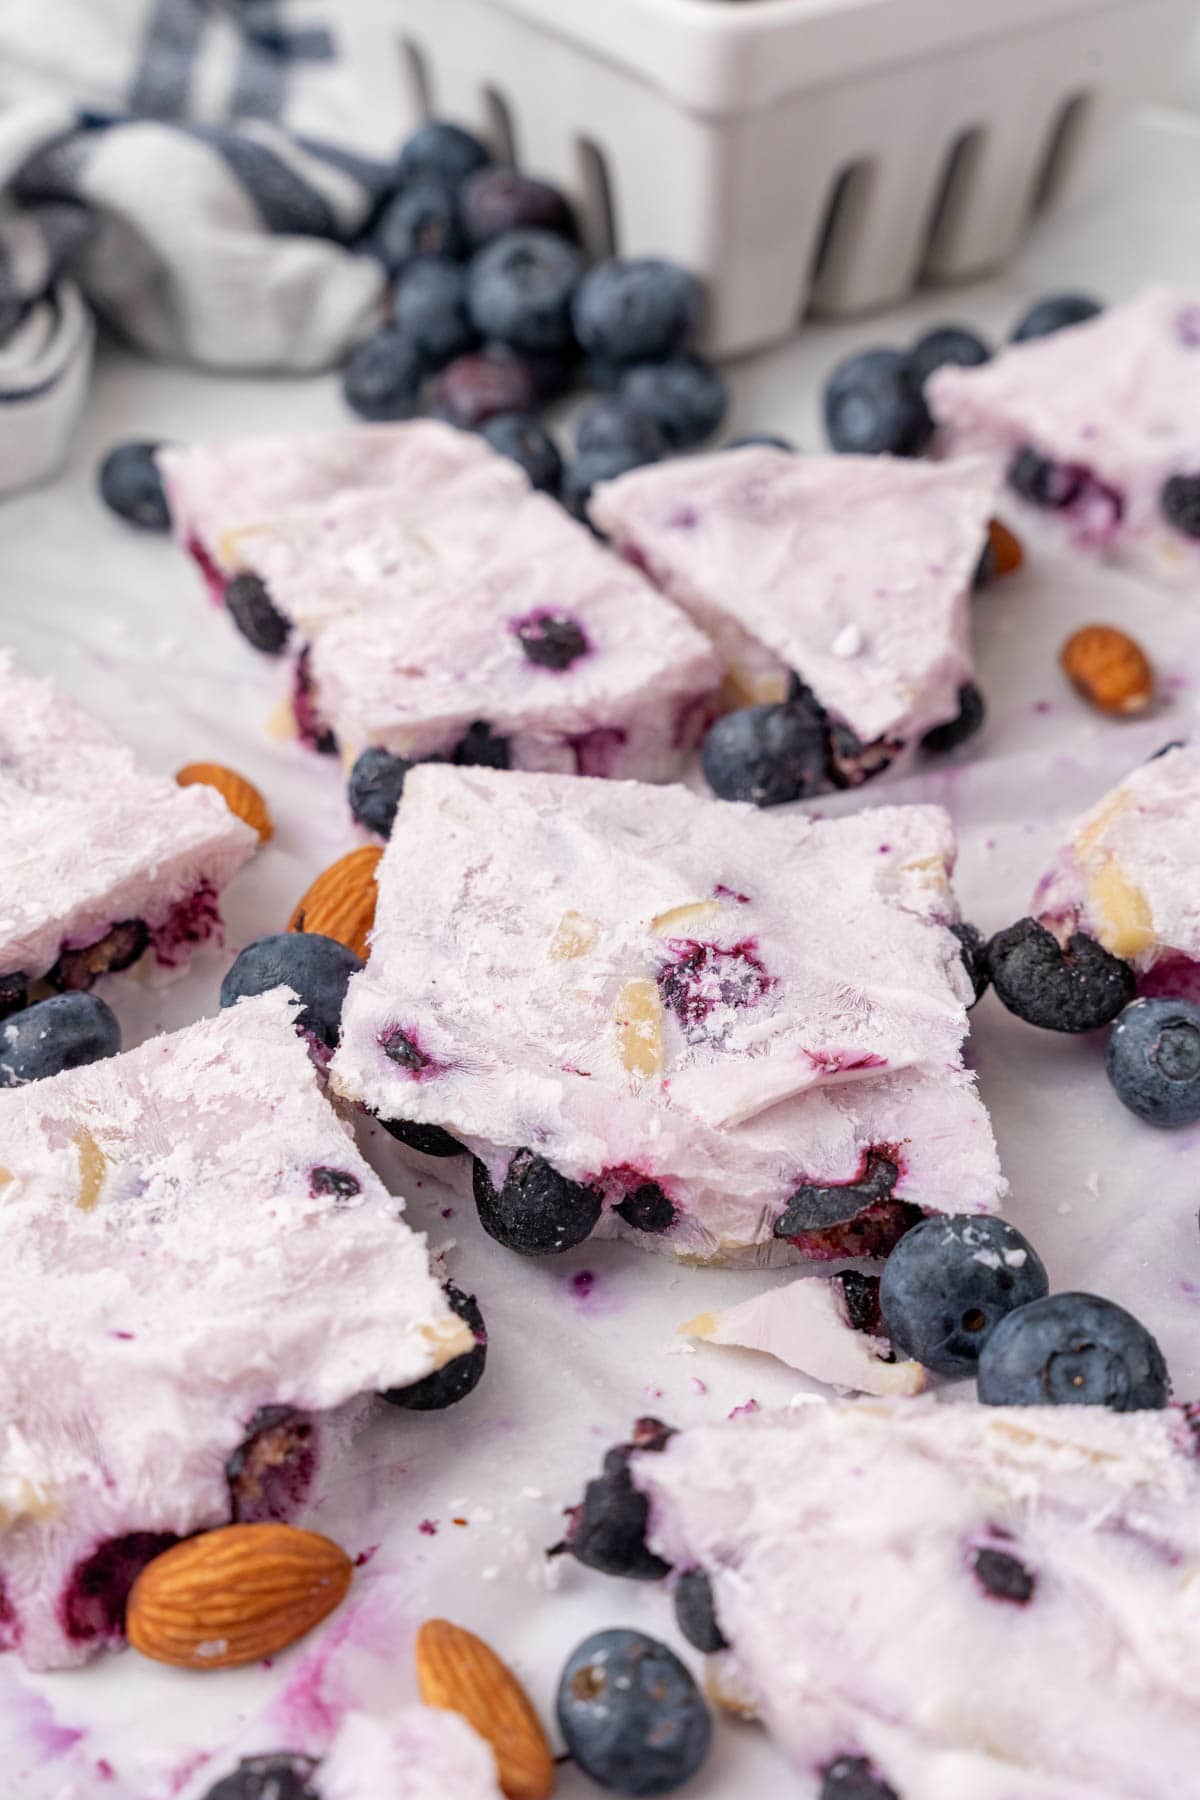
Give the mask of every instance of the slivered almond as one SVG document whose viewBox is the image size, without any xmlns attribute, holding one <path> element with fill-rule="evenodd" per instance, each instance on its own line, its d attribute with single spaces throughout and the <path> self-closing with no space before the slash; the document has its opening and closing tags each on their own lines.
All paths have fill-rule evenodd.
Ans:
<svg viewBox="0 0 1200 1800">
<path fill-rule="evenodd" d="M 597 921 L 577 911 L 569 910 L 562 915 L 551 941 L 548 953 L 550 959 L 556 961 L 574 960 L 588 953 L 596 944 L 599 934 L 599 927 Z"/>
<path fill-rule="evenodd" d="M 1106 713 L 1127 715 L 1143 711 L 1151 702 L 1154 692 L 1154 674 L 1148 658 L 1135 640 L 1115 626 L 1093 623 L 1078 630 L 1067 639 L 1060 652 L 1060 664 L 1076 689 L 1091 705 Z"/>
<path fill-rule="evenodd" d="M 126 1630 L 130 1644 L 145 1656 L 177 1667 L 204 1670 L 240 1666 L 279 1652 L 306 1634 L 339 1605 L 348 1591 L 354 1567 L 342 1548 L 325 1537 L 284 1523 L 229 1525 L 181 1542 L 150 1562 L 135 1581 L 127 1605 Z"/>
<path fill-rule="evenodd" d="M 376 873 L 383 853 L 381 847 L 369 845 L 348 853 L 323 871 L 311 885 L 292 914 L 288 927 L 289 931 L 314 933 L 334 938 L 365 960 L 369 952 L 368 935 L 373 926 L 377 902 Z"/>
<path fill-rule="evenodd" d="M 274 832 L 273 822 L 264 797 L 252 783 L 232 769 L 216 763 L 200 762 L 186 765 L 178 771 L 175 779 L 179 786 L 206 785 L 220 793 L 230 811 L 256 832 L 261 844 L 270 840 Z"/>
<path fill-rule="evenodd" d="M 546 1800 L 554 1792 L 556 1772 L 546 1735 L 524 1689 L 510 1669 L 485 1642 L 471 1632 L 444 1619 L 432 1619 L 421 1625 L 416 1642 L 417 1680 L 422 1699 L 429 1705 L 458 1713 L 490 1744 L 496 1759 L 499 1784 L 507 1800 Z"/>
<path fill-rule="evenodd" d="M 618 1053 L 623 1067 L 630 1074 L 643 1079 L 657 1074 L 663 1062 L 662 1009 L 656 983 L 647 978 L 635 978 L 625 982 L 618 993 L 614 1011 L 618 1040 Z"/>
<path fill-rule="evenodd" d="M 720 912 L 721 904 L 719 900 L 710 899 L 684 903 L 654 917 L 651 921 L 651 930 L 656 936 L 663 937 L 685 932 Z"/>
</svg>

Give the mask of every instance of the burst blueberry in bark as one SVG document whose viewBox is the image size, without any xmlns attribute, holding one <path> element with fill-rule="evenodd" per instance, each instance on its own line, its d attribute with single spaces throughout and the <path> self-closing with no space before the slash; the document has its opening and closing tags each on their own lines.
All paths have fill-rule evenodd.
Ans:
<svg viewBox="0 0 1200 1800">
<path fill-rule="evenodd" d="M 1137 987 L 1133 969 L 1084 932 L 1072 931 L 1062 943 L 1052 931 L 1031 917 L 996 934 L 988 944 L 988 964 L 997 997 L 1017 1016 L 1044 1029 L 1070 1033 L 1095 1031 L 1112 1022 L 1133 997 Z"/>
</svg>

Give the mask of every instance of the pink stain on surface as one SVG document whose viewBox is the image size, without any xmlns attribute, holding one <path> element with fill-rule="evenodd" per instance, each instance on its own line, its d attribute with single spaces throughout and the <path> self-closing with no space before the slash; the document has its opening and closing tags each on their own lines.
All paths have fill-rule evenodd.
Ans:
<svg viewBox="0 0 1200 1800">
<path fill-rule="evenodd" d="M 427 1518 L 419 1522 L 417 1529 L 423 1535 L 430 1537 L 436 1536 L 438 1528 L 436 1521 Z"/>
<path fill-rule="evenodd" d="M 572 1294 L 579 1299 L 586 1299 L 592 1292 L 596 1284 L 596 1277 L 593 1271 L 587 1270 L 579 1270 L 572 1276 L 569 1284 Z"/>
<path fill-rule="evenodd" d="M 750 1416 L 761 1411 L 760 1405 L 755 1398 L 750 1398 L 745 1403 L 732 1409 L 728 1416 L 730 1420 L 743 1416 Z"/>
</svg>

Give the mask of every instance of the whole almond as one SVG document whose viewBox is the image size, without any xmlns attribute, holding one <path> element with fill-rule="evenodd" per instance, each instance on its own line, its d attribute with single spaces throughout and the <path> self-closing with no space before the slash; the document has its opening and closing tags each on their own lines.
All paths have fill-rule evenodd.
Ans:
<svg viewBox="0 0 1200 1800">
<path fill-rule="evenodd" d="M 377 901 L 376 871 L 383 852 L 379 846 L 365 846 L 345 855 L 320 874 L 308 889 L 291 916 L 289 930 L 320 934 L 336 939 L 364 960 L 368 954 L 368 934 L 373 925 Z"/>
<path fill-rule="evenodd" d="M 220 793 L 231 811 L 258 834 L 260 844 L 269 841 L 273 835 L 274 827 L 265 799 L 254 785 L 235 771 L 217 763 L 201 762 L 186 765 L 178 771 L 175 779 L 179 786 L 204 785 L 212 787 Z"/>
<path fill-rule="evenodd" d="M 126 1630 L 130 1644 L 145 1656 L 177 1667 L 206 1670 L 239 1666 L 275 1654 L 301 1638 L 338 1606 L 349 1588 L 354 1565 L 338 1545 L 325 1537 L 287 1524 L 271 1523 L 229 1525 L 181 1542 L 150 1562 L 134 1582 L 127 1605 Z"/>
<path fill-rule="evenodd" d="M 490 1745 L 496 1758 L 499 1784 L 507 1800 L 547 1800 L 555 1787 L 556 1769 L 544 1731 L 524 1689 L 510 1669 L 485 1642 L 467 1630 L 443 1619 L 432 1619 L 421 1625 L 416 1642 L 417 1677 L 421 1695 L 426 1704 L 461 1714 Z"/>
<path fill-rule="evenodd" d="M 1019 570 L 1024 560 L 1023 548 L 1020 541 L 1012 531 L 998 519 L 993 518 L 989 523 L 988 536 L 990 551 L 990 572 L 994 578 L 1001 578 Z"/>
<path fill-rule="evenodd" d="M 1060 652 L 1061 666 L 1080 695 L 1100 711 L 1110 714 L 1130 714 L 1142 711 L 1151 703 L 1154 691 L 1154 676 L 1150 662 L 1137 642 L 1115 626 L 1093 623 L 1078 630 L 1067 639 Z"/>
</svg>

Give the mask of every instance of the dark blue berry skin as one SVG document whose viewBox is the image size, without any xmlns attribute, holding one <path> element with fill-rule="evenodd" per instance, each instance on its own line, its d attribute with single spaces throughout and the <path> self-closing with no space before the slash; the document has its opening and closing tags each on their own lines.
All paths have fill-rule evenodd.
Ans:
<svg viewBox="0 0 1200 1800">
<path fill-rule="evenodd" d="M 333 939 L 319 934 L 297 931 L 263 936 L 243 948 L 221 983 L 220 1002 L 222 1009 L 234 1005 L 243 996 L 263 994 L 283 985 L 292 989 L 302 1003 L 295 1023 L 331 1048 L 337 1043 L 346 990 L 351 976 L 365 966 L 353 952 Z"/>
<path fill-rule="evenodd" d="M 898 1165 L 879 1152 L 873 1151 L 868 1154 L 865 1172 L 855 1181 L 824 1186 L 810 1182 L 802 1182 L 792 1194 L 772 1230 L 775 1238 L 784 1239 L 815 1231 L 825 1231 L 854 1220 L 866 1209 L 892 1197 L 899 1175 Z"/>
<path fill-rule="evenodd" d="M 717 720 L 706 734 L 702 748 L 702 765 L 708 785 L 721 799 L 750 802 L 761 807 L 783 804 L 821 792 L 828 786 L 826 733 L 806 707 L 786 702 L 740 709 Z"/>
<path fill-rule="evenodd" d="M 170 530 L 171 522 L 169 506 L 155 454 L 161 445 L 151 441 L 130 441 L 116 446 L 105 455 L 98 472 L 98 485 L 101 498 L 110 509 L 126 521 L 142 530 L 162 533 Z"/>
<path fill-rule="evenodd" d="M 1096 1030 L 1112 1022 L 1134 998 L 1137 980 L 1130 965 L 1111 955 L 1094 939 L 1079 931 L 1070 935 L 1065 952 L 1048 929 L 1030 917 L 996 934 L 988 944 L 988 961 L 996 994 L 1007 1009 L 1029 1023 L 1050 1030 L 1076 1034 Z"/>
<path fill-rule="evenodd" d="M 715 367 L 694 355 L 678 354 L 664 361 L 633 364 L 623 372 L 617 391 L 622 402 L 654 421 L 671 449 L 679 451 L 701 444 L 719 429 L 728 408 L 728 391 L 723 377 Z"/>
<path fill-rule="evenodd" d="M 465 232 L 472 249 L 478 249 L 507 232 L 524 229 L 541 229 L 573 241 L 578 239 L 578 229 L 570 203 L 556 187 L 506 167 L 488 167 L 468 177 L 459 195 L 460 211 Z"/>
<path fill-rule="evenodd" d="M 795 453 L 797 448 L 794 442 L 783 435 L 765 432 L 744 434 L 730 441 L 728 448 L 732 450 L 751 447 L 760 447 L 771 448 L 790 453 Z"/>
<path fill-rule="evenodd" d="M 878 348 L 857 353 L 841 363 L 831 374 L 824 391 L 823 408 L 827 436 L 832 449 L 842 453 L 917 456 L 927 447 L 934 430 L 910 356 L 894 349 Z"/>
<path fill-rule="evenodd" d="M 427 1155 L 439 1158 L 457 1157 L 466 1154 L 464 1145 L 441 1127 L 402 1120 L 379 1120 L 383 1127 L 391 1136 L 408 1147 Z"/>
<path fill-rule="evenodd" d="M 673 1434 L 672 1428 L 651 1417 L 636 1420 L 631 1441 L 612 1447 L 605 1455 L 601 1474 L 587 1483 L 582 1502 L 567 1509 L 567 1528 L 563 1541 L 548 1554 L 568 1553 L 585 1566 L 605 1575 L 645 1581 L 662 1580 L 670 1571 L 670 1565 L 650 1550 L 646 1540 L 649 1522 L 649 1502 L 633 1485 L 629 1469 L 630 1457 L 637 1451 L 660 1452 Z"/>
<path fill-rule="evenodd" d="M 94 1063 L 120 1053 L 121 1029 L 112 1009 L 101 999 L 87 992 L 68 992 L 40 1001 L 10 1016 L 0 1027 L 0 1087 L 11 1087 L 57 1075 L 63 1071 Z"/>
<path fill-rule="evenodd" d="M 1157 1342 L 1136 1318 L 1115 1303 L 1086 1293 L 1072 1292 L 1051 1295 L 1009 1313 L 991 1333 L 980 1357 L 978 1368 L 978 1398 L 984 1404 L 1005 1406 L 1100 1405 L 1118 1411 L 1161 1409 L 1169 1403 L 1169 1382 L 1165 1361 Z"/>
<path fill-rule="evenodd" d="M 986 941 L 976 926 L 966 922 L 951 924 L 949 929 L 959 942 L 961 956 L 974 990 L 974 1004 L 980 1000 L 990 984 L 991 976 Z"/>
<path fill-rule="evenodd" d="M 972 1562 L 973 1571 L 983 1591 L 991 1597 L 1011 1604 L 1023 1606 L 1031 1601 L 1036 1590 L 1036 1578 L 1020 1560 L 1009 1552 L 988 1546 L 977 1549 Z"/>
<path fill-rule="evenodd" d="M 711 1580 L 702 1569 L 692 1569 L 678 1576 L 673 1595 L 673 1601 L 677 1625 L 687 1642 L 704 1654 L 715 1654 L 729 1647 L 717 1621 Z"/>
<path fill-rule="evenodd" d="M 990 361 L 992 353 L 987 343 L 977 334 L 966 328 L 951 325 L 938 328 L 923 336 L 908 354 L 914 380 L 920 388 L 938 368 L 949 365 L 965 367 L 978 366 Z"/>
<path fill-rule="evenodd" d="M 1168 478 L 1161 491 L 1160 498 L 1161 509 L 1169 524 L 1188 538 L 1200 539 L 1200 474 L 1177 474 Z"/>
<path fill-rule="evenodd" d="M 588 407 L 581 416 L 576 435 L 576 446 L 579 453 L 618 451 L 636 457 L 639 463 L 646 464 L 659 460 L 666 452 L 666 440 L 654 420 L 617 400 L 603 400 Z"/>
<path fill-rule="evenodd" d="M 974 1374 L 983 1345 L 1000 1320 L 1014 1309 L 1044 1297 L 1049 1291 L 1048 1277 L 1038 1254 L 1018 1230 L 997 1217 L 928 1217 L 903 1236 L 888 1257 L 881 1276 L 880 1305 L 885 1326 L 897 1352 L 941 1375 L 956 1377 Z"/>
<path fill-rule="evenodd" d="M 531 367 L 507 347 L 498 345 L 456 359 L 440 372 L 430 390 L 430 408 L 434 416 L 465 430 L 478 430 L 493 417 L 515 414 L 528 415 L 537 403 L 538 395 Z"/>
<path fill-rule="evenodd" d="M 697 324 L 703 300 L 702 286 L 691 273 L 676 264 L 655 257 L 625 261 L 613 259 L 596 265 L 582 280 L 573 307 L 575 333 L 586 354 L 610 363 L 623 364 L 659 361 L 683 349 Z"/>
<path fill-rule="evenodd" d="M 1099 303 L 1086 295 L 1067 293 L 1045 297 L 1039 301 L 1022 316 L 1012 334 L 1012 342 L 1021 342 L 1043 337 L 1065 328 L 1082 323 L 1100 314 L 1103 309 Z"/>
<path fill-rule="evenodd" d="M 264 582 L 256 575 L 246 572 L 233 577 L 226 585 L 224 592 L 225 607 L 237 629 L 254 648 L 267 655 L 278 656 L 285 649 L 291 633 L 291 624 L 275 606 Z"/>
<path fill-rule="evenodd" d="M 314 1758 L 289 1752 L 277 1752 L 243 1759 L 234 1771 L 217 1782 L 204 1796 L 204 1800 L 320 1800 L 315 1780 L 318 1764 Z"/>
<path fill-rule="evenodd" d="M 0 1021 L 21 1010 L 28 1004 L 28 980 L 23 972 L 18 971 L 0 977 Z"/>
<path fill-rule="evenodd" d="M 572 1181 L 558 1173 L 548 1162 L 524 1148 L 513 1156 L 503 1183 L 497 1192 L 483 1163 L 476 1158 L 473 1173 L 474 1195 L 481 1225 L 494 1239 L 518 1254 L 528 1256 L 560 1254 L 585 1241 L 593 1232 L 603 1208 L 600 1190 Z"/>
<path fill-rule="evenodd" d="M 536 401 L 546 404 L 565 395 L 574 387 L 580 366 L 579 350 L 573 340 L 553 351 L 516 350 L 512 346 L 493 339 L 485 343 L 485 353 L 500 360 L 518 363 L 530 382 Z"/>
<path fill-rule="evenodd" d="M 350 809 L 355 819 L 367 829 L 385 838 L 390 837 L 407 774 L 413 764 L 378 746 L 370 746 L 361 752 L 352 769 L 347 790 Z"/>
<path fill-rule="evenodd" d="M 818 1800 L 900 1800 L 898 1793 L 879 1773 L 867 1758 L 856 1756 L 843 1756 L 828 1765 L 822 1772 L 823 1779 Z"/>
<path fill-rule="evenodd" d="M 476 1388 L 484 1373 L 487 1355 L 487 1333 L 482 1314 L 474 1297 L 467 1294 L 448 1281 L 444 1287 L 450 1309 L 471 1328 L 475 1335 L 475 1347 L 421 1380 L 405 1388 L 384 1390 L 382 1397 L 391 1404 L 405 1410 L 427 1411 L 444 1410 L 461 1402 Z"/>
<path fill-rule="evenodd" d="M 1063 510 L 1078 498 L 1084 483 L 1084 472 L 1075 465 L 1056 463 L 1042 457 L 1030 447 L 1023 447 L 1014 454 L 1007 471 L 1007 481 L 1014 491 L 1032 504 L 1048 510 Z"/>
<path fill-rule="evenodd" d="M 712 1732 L 711 1717 L 690 1672 L 668 1647 L 638 1631 L 615 1629 L 595 1633 L 578 1646 L 564 1668 L 557 1695 L 557 1719 L 568 1749 L 581 1769 L 604 1789 L 629 1796 L 653 1796 L 675 1792 L 699 1770 L 708 1755 Z"/>
<path fill-rule="evenodd" d="M 358 416 L 373 422 L 398 421 L 412 418 L 418 410 L 419 392 L 423 371 L 419 354 L 407 337 L 394 327 L 382 327 L 353 351 L 343 375 L 343 394 L 348 405 Z"/>
<path fill-rule="evenodd" d="M 959 711 L 954 718 L 932 728 L 923 735 L 920 741 L 922 749 L 929 753 L 944 754 L 966 742 L 981 729 L 986 717 L 986 703 L 981 691 L 973 681 L 962 685 L 958 691 Z"/>
<path fill-rule="evenodd" d="M 1164 1129 L 1177 1129 L 1200 1120 L 1200 1006 L 1184 999 L 1147 998 L 1135 1001 L 1120 1014 L 1106 1049 L 1106 1070 L 1118 1098 L 1143 1121 Z"/>
<path fill-rule="evenodd" d="M 508 769 L 511 765 L 509 741 L 501 736 L 494 735 L 488 721 L 476 721 L 463 736 L 452 754 L 451 760 L 457 766 L 483 767 L 500 770 Z"/>
<path fill-rule="evenodd" d="M 635 1229 L 651 1235 L 660 1235 L 673 1227 L 678 1215 L 674 1204 L 658 1183 L 648 1182 L 639 1186 L 614 1208 L 615 1212 Z"/>
<path fill-rule="evenodd" d="M 613 480 L 639 466 L 644 466 L 645 458 L 632 449 L 615 447 L 583 451 L 565 466 L 561 496 L 564 507 L 575 517 L 588 524 L 588 504 L 595 487 L 606 481 Z"/>
<path fill-rule="evenodd" d="M 484 423 L 481 434 L 495 451 L 517 464 L 524 472 L 535 490 L 557 496 L 562 483 L 563 467 L 562 457 L 554 440 L 532 414 L 509 413 L 498 415 Z"/>
<path fill-rule="evenodd" d="M 514 632 L 528 661 L 535 666 L 560 671 L 566 669 L 588 653 L 590 646 L 584 630 L 570 616 L 539 613 L 517 622 Z"/>
<path fill-rule="evenodd" d="M 391 275 L 395 275 L 414 259 L 422 257 L 456 258 L 466 254 L 466 241 L 459 216 L 457 198 L 452 188 L 437 178 L 422 177 L 405 186 L 387 205 L 377 221 L 370 247 Z"/>
<path fill-rule="evenodd" d="M 584 264 L 578 248 L 547 231 L 525 230 L 505 233 L 475 255 L 469 270 L 469 299 L 473 321 L 483 337 L 494 338 L 519 350 L 556 351 L 571 342 L 570 305 Z"/>
<path fill-rule="evenodd" d="M 397 170 L 402 182 L 429 176 L 454 187 L 459 186 L 476 170 L 491 162 L 491 153 L 481 141 L 470 132 L 449 122 L 432 120 L 417 128 L 405 142 L 398 157 Z"/>
<path fill-rule="evenodd" d="M 397 275 L 392 294 L 392 322 L 401 335 L 411 344 L 423 369 L 433 371 L 472 349 L 478 340 L 468 312 L 466 272 L 462 266 L 446 257 L 429 256 L 415 259 Z"/>
</svg>

